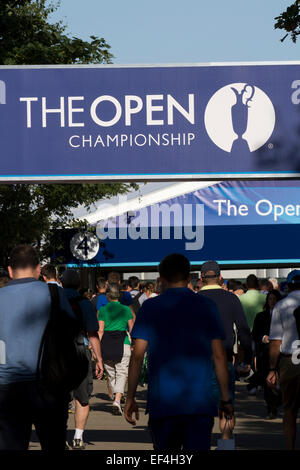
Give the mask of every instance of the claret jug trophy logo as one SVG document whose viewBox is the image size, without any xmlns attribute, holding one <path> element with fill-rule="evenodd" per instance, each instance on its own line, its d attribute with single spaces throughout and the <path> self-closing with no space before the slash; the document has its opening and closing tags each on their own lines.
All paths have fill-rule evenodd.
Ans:
<svg viewBox="0 0 300 470">
<path fill-rule="evenodd" d="M 274 130 L 276 120 L 274 107 L 269 97 L 259 88 L 249 83 L 233 83 L 219 89 L 211 98 L 206 107 L 204 119 L 206 130 L 211 140 L 220 148 L 228 153 L 240 151 L 245 151 L 252 152 L 257 150 L 261 147 L 268 141 Z"/>
</svg>

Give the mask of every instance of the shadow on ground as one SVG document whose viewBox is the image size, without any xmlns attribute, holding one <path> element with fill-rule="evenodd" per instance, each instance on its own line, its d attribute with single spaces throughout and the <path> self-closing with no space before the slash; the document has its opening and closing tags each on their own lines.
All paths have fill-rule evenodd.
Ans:
<svg viewBox="0 0 300 470">
<path fill-rule="evenodd" d="M 94 430 L 90 429 L 85 431 L 85 442 L 89 443 L 92 447 L 94 442 L 109 443 L 131 443 L 133 442 L 138 444 L 147 443 L 152 443 L 150 435 L 146 427 L 140 427 L 139 429 L 135 428 L 126 430 L 122 429 L 118 430 Z M 69 437 L 70 442 L 72 438 L 72 433 Z"/>
<path fill-rule="evenodd" d="M 105 384 L 95 385 L 95 392 L 90 404 L 91 414 L 84 434 L 86 443 L 89 444 L 89 450 L 95 450 L 100 448 L 117 449 L 150 449 L 151 439 L 147 426 L 148 417 L 144 415 L 146 404 L 147 388 L 139 388 L 137 395 L 140 411 L 140 417 L 139 425 L 132 427 L 126 423 L 123 417 L 112 416 L 112 403 L 107 394 Z M 282 410 L 280 410 L 277 419 L 270 421 L 266 419 L 266 407 L 262 396 L 249 396 L 245 384 L 236 382 L 236 404 L 235 408 L 236 422 L 235 434 L 236 448 L 240 450 L 284 450 L 285 446 L 282 425 Z M 212 439 L 212 448 L 216 447 L 220 434 L 217 419 L 215 423 Z M 31 441 L 33 450 L 39 446 L 36 434 L 33 430 Z M 73 422 L 69 421 L 68 441 L 71 442 L 74 432 Z M 296 449 L 300 449 L 300 425 L 298 421 Z"/>
<path fill-rule="evenodd" d="M 262 395 L 254 396 L 249 396 L 245 385 L 238 382 L 236 384 L 236 398 L 235 413 L 237 422 L 235 432 L 236 449 L 241 450 L 285 450 L 285 444 L 283 432 L 282 419 L 283 413 L 280 407 L 277 419 L 271 420 L 266 419 L 267 412 L 265 403 Z M 296 448 L 300 448 L 300 426 L 298 421 Z M 215 434 L 213 437 L 213 445 L 216 445 L 216 440 L 219 436 Z"/>
</svg>

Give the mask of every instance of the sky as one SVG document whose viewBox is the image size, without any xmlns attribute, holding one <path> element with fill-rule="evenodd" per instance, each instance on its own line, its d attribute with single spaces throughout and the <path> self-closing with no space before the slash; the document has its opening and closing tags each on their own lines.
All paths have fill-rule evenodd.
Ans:
<svg viewBox="0 0 300 470">
<path fill-rule="evenodd" d="M 286 33 L 274 29 L 274 19 L 291 4 L 293 0 L 214 0 L 207 1 L 199 0 L 126 0 L 61 0 L 61 6 L 51 17 L 52 22 L 62 20 L 67 26 L 66 34 L 88 40 L 90 35 L 103 37 L 111 47 L 111 52 L 114 56 L 113 63 L 118 64 L 194 63 L 211 62 L 268 61 L 281 61 L 300 60 L 300 40 L 295 45 L 288 37 L 283 43 L 279 41 Z"/>
</svg>

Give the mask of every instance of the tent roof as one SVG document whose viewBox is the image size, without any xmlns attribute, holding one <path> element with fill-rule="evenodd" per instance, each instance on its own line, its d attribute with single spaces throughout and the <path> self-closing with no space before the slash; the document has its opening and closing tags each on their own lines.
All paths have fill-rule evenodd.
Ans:
<svg viewBox="0 0 300 470">
<path fill-rule="evenodd" d="M 218 183 L 217 181 L 215 182 L 191 182 L 169 183 L 156 183 L 140 184 L 138 190 L 134 191 L 108 199 L 96 202 L 94 206 L 94 210 L 89 212 L 82 208 L 81 208 L 74 212 L 74 216 L 79 218 L 81 220 L 86 219 L 91 226 L 101 220 L 105 220 L 111 217 L 116 217 L 122 214 L 132 211 L 137 211 L 145 207 L 165 201 Z"/>
</svg>

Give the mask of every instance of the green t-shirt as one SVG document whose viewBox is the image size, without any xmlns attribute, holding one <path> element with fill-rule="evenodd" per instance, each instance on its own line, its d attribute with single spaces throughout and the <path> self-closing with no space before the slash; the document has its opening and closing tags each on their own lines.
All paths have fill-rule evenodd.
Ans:
<svg viewBox="0 0 300 470">
<path fill-rule="evenodd" d="M 126 331 L 128 327 L 128 321 L 134 318 L 133 317 L 131 310 L 128 306 L 123 305 L 119 302 L 110 302 L 99 309 L 98 314 L 98 321 L 104 321 L 105 323 L 104 331 Z M 123 344 L 131 344 L 127 335 Z"/>
<path fill-rule="evenodd" d="M 257 290 L 251 289 L 244 294 L 239 297 L 240 300 L 243 307 L 249 328 L 252 330 L 255 318 L 257 314 L 263 311 L 266 300 L 266 295 L 261 293 Z"/>
</svg>

